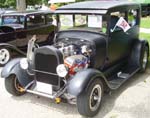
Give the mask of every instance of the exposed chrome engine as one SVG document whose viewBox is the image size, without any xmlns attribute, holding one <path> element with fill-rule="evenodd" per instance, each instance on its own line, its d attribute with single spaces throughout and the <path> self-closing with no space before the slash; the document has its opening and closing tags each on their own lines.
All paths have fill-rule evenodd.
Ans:
<svg viewBox="0 0 150 118">
<path fill-rule="evenodd" d="M 73 39 L 67 38 L 66 39 L 62 39 L 55 43 L 54 46 L 55 47 L 61 51 L 63 53 L 64 57 L 65 58 L 69 56 L 75 55 L 82 54 L 86 56 L 90 56 L 92 51 L 92 47 L 89 41 L 83 40 L 77 39 L 79 40 L 75 39 L 77 40 Z"/>
<path fill-rule="evenodd" d="M 59 74 L 65 70 L 65 67 L 67 71 L 64 72 L 70 77 L 74 75 L 78 72 L 89 67 L 90 63 L 90 58 L 93 52 L 92 46 L 89 44 L 91 43 L 84 40 L 78 40 L 78 42 L 76 42 L 76 40 L 65 38 L 67 39 L 64 39 L 56 43 L 54 46 L 62 52 L 64 61 L 64 66 L 62 66 L 58 67 L 57 71 L 58 71 L 57 73 Z M 61 74 L 65 75 L 64 73 Z"/>
<path fill-rule="evenodd" d="M 90 60 L 88 59 L 89 58 L 83 55 L 72 55 L 74 56 L 70 56 L 66 58 L 65 57 L 64 64 L 66 68 L 67 66 L 68 72 L 68 73 L 70 76 L 75 75 L 75 74 L 83 69 L 86 69 L 88 67 Z"/>
<path fill-rule="evenodd" d="M 89 41 L 77 39 L 76 40 L 67 38 L 65 39 L 61 39 L 54 43 L 53 45 L 40 47 L 36 46 L 36 36 L 35 36 L 29 41 L 28 45 L 27 58 L 21 61 L 20 62 L 21 67 L 28 72 L 29 75 L 36 75 L 36 81 L 34 81 L 35 87 L 33 90 L 28 89 L 27 92 L 37 94 L 41 96 L 45 96 L 54 99 L 61 96 L 65 98 L 72 104 L 74 104 L 76 99 L 74 96 L 72 96 L 66 92 L 66 86 L 68 81 L 73 78 L 77 72 L 81 71 L 89 67 L 91 62 L 91 56 L 93 56 L 95 51 L 95 47 Z M 45 86 L 50 85 L 52 86 L 48 86 L 49 90 L 51 90 L 52 91 L 48 91 L 38 90 L 37 87 L 41 84 L 37 84 L 40 83 L 45 84 L 41 86 Z M 42 80 L 39 76 L 39 74 L 42 75 Z M 43 63 L 40 63 L 42 59 Z M 32 66 L 33 63 L 36 66 Z M 57 61 L 58 62 L 60 63 L 58 65 Z M 33 71 L 35 72 L 33 74 L 32 70 Z M 57 89 L 56 85 L 57 86 L 59 87 Z M 62 60 L 61 62 L 58 60 Z M 59 54 L 54 54 L 57 53 Z M 60 57 L 57 56 L 59 55 Z M 58 83 L 60 82 L 61 84 Z"/>
</svg>

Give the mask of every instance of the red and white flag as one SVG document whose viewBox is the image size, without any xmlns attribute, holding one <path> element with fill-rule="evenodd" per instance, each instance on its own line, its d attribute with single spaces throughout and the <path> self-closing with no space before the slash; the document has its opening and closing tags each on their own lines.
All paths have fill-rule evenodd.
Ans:
<svg viewBox="0 0 150 118">
<path fill-rule="evenodd" d="M 120 18 L 116 24 L 116 26 L 117 26 L 123 29 L 124 33 L 125 32 L 131 28 L 127 21 L 122 17 L 120 17 Z"/>
</svg>

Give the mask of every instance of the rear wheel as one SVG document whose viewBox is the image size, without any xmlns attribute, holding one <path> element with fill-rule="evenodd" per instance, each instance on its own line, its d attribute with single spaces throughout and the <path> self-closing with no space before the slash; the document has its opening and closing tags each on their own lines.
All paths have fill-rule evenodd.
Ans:
<svg viewBox="0 0 150 118">
<path fill-rule="evenodd" d="M 23 88 L 20 84 L 17 77 L 15 76 L 17 75 L 13 75 L 9 76 L 9 77 L 5 79 L 5 87 L 7 91 L 11 94 L 15 96 L 20 96 L 24 94 L 25 94 L 25 92 Z"/>
<path fill-rule="evenodd" d="M 92 117 L 96 115 L 98 113 L 100 106 L 103 93 L 103 85 L 100 79 L 96 78 L 98 79 L 95 79 L 89 83 L 87 88 L 77 97 L 77 104 L 78 110 L 80 114 L 88 117 Z"/>
<path fill-rule="evenodd" d="M 144 72 L 146 70 L 148 62 L 148 54 L 149 56 L 148 51 L 149 53 L 148 48 L 147 46 L 144 46 L 144 48 L 141 54 L 140 61 L 140 65 L 141 67 L 140 72 Z"/>
<path fill-rule="evenodd" d="M 11 55 L 9 50 L 5 48 L 1 48 L 0 51 L 0 67 L 1 67 L 8 63 L 8 62 L 11 58 Z"/>
</svg>

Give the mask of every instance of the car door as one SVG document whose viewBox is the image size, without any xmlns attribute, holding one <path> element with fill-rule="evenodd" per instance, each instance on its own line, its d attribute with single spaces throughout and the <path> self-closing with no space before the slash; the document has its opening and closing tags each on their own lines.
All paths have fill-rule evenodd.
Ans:
<svg viewBox="0 0 150 118">
<path fill-rule="evenodd" d="M 128 55 L 130 50 L 129 43 L 130 37 L 128 32 L 123 30 L 122 28 L 117 26 L 117 24 L 122 17 L 123 19 L 123 20 L 127 21 L 127 12 L 121 12 L 118 11 L 110 13 L 110 24 L 109 28 L 110 30 L 108 42 L 108 65 L 110 66 L 114 65 L 120 61 L 123 61 Z"/>
<path fill-rule="evenodd" d="M 48 21 L 47 23 L 46 17 L 47 18 L 45 14 L 36 14 L 28 16 L 27 21 L 28 38 L 28 40 L 34 35 L 38 36 L 37 37 L 37 42 L 40 43 L 46 42 L 47 38 L 48 38 L 49 34 L 51 31 L 52 29 L 53 31 L 52 23 L 51 25 Z"/>
</svg>

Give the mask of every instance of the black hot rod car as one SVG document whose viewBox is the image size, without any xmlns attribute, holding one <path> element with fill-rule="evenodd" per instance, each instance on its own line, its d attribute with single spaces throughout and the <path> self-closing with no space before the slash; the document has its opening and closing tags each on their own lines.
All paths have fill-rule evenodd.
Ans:
<svg viewBox="0 0 150 118">
<path fill-rule="evenodd" d="M 41 46 L 37 46 L 35 36 L 29 41 L 28 46 L 27 58 L 17 58 L 9 62 L 2 70 L 2 77 L 5 78 L 5 86 L 7 91 L 13 95 L 18 96 L 22 95 L 27 92 L 47 97 L 56 100 L 58 103 L 64 99 L 73 104 L 77 104 L 77 106 L 79 113 L 85 116 L 93 116 L 97 114 L 99 110 L 104 90 L 105 91 L 118 89 L 122 84 L 136 73 L 140 71 L 142 72 L 146 69 L 149 52 L 149 46 L 147 41 L 143 40 L 139 40 L 140 9 L 140 4 L 114 1 L 113 2 L 107 1 L 88 1 L 86 2 L 81 2 L 68 5 L 58 8 L 55 13 L 57 17 L 58 32 L 56 34 L 52 44 Z"/>
<path fill-rule="evenodd" d="M 0 66 L 2 66 L 6 64 L 9 60 L 17 56 L 24 55 L 26 54 L 28 41 L 29 41 L 34 34 L 36 34 L 38 39 L 39 39 L 38 42 L 41 46 L 42 45 L 49 43 L 54 35 L 54 25 L 52 25 L 53 20 L 52 16 L 53 12 L 49 10 L 45 11 L 32 11 L 18 12 L 8 13 L 2 14 L 1 18 L 0 35 Z"/>
</svg>

